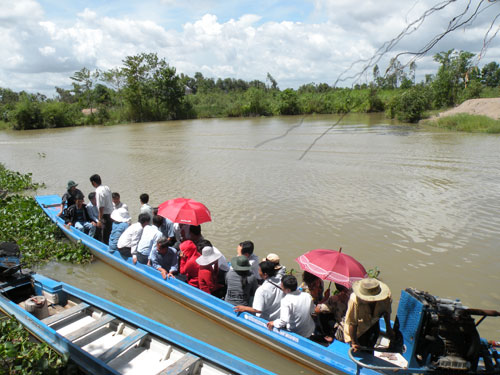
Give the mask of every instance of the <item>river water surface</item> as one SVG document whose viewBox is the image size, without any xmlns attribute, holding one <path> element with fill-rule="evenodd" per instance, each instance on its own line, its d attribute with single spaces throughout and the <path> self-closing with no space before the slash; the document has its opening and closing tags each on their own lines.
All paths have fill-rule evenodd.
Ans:
<svg viewBox="0 0 500 375">
<path fill-rule="evenodd" d="M 168 199 L 182 196 L 204 202 L 211 211 L 213 221 L 202 225 L 204 235 L 229 258 L 235 255 L 237 243 L 252 239 L 261 258 L 271 252 L 278 253 L 288 269 L 299 269 L 294 258 L 314 248 L 342 249 L 360 261 L 367 269 L 378 267 L 381 278 L 393 291 L 395 312 L 401 288 L 412 287 L 446 298 L 458 298 L 469 307 L 500 310 L 500 137 L 495 135 L 454 133 L 393 124 L 379 115 L 350 115 L 321 138 L 301 160 L 302 153 L 339 118 L 334 116 L 284 117 L 248 119 L 223 119 L 134 124 L 108 127 L 88 127 L 22 132 L 0 132 L 0 160 L 10 169 L 32 173 L 35 181 L 45 182 L 46 186 L 39 194 L 62 194 L 69 179 L 75 180 L 85 195 L 92 191 L 88 176 L 97 172 L 111 189 L 119 192 L 134 218 L 139 214 L 139 194 L 149 192 L 151 204 L 155 206 Z M 280 373 L 299 373 L 302 369 L 278 359 L 243 338 L 220 328 L 100 262 L 88 266 L 48 265 L 42 268 L 43 273 L 76 285 L 126 306 Z M 479 326 L 482 335 L 490 339 L 500 339 L 500 318 L 489 318 Z"/>
</svg>

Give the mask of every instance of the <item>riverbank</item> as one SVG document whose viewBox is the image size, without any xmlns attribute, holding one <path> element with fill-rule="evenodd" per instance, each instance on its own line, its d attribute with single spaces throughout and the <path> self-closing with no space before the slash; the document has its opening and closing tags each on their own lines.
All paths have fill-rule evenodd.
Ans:
<svg viewBox="0 0 500 375">
<path fill-rule="evenodd" d="M 422 122 L 427 125 L 435 127 L 458 131 L 469 132 L 481 132 L 495 134 L 500 133 L 500 98 L 483 98 L 479 99 L 471 99 L 464 102 L 458 106 L 442 112 Z"/>
</svg>

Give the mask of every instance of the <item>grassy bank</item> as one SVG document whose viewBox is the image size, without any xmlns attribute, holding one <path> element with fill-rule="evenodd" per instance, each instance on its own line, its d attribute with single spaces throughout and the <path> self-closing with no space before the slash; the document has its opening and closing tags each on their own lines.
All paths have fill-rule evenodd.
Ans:
<svg viewBox="0 0 500 375">
<path fill-rule="evenodd" d="M 425 122 L 427 125 L 450 130 L 475 133 L 485 133 L 496 134 L 500 133 L 500 120 L 495 120 L 486 116 L 463 114 L 458 114 L 456 115 L 443 117 L 433 120 L 429 120 Z"/>
<path fill-rule="evenodd" d="M 29 191 L 33 191 L 43 186 L 32 182 L 31 175 L 10 171 L 0 164 L 0 209 L 0 241 L 15 242 L 20 246 L 22 257 L 22 263 L 27 267 L 53 260 L 77 263 L 86 263 L 91 261 L 91 252 L 82 245 L 73 244 L 65 240 L 63 233 L 58 228 L 43 212 L 32 196 L 25 193 Z"/>
</svg>

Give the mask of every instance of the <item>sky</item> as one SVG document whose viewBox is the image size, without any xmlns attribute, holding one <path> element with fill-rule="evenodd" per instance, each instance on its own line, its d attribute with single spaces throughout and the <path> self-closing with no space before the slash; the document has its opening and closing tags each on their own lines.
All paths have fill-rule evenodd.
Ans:
<svg viewBox="0 0 500 375">
<path fill-rule="evenodd" d="M 272 75 L 281 89 L 295 88 L 311 82 L 342 86 L 372 81 L 372 65 L 361 74 L 367 64 L 356 61 L 370 59 L 384 44 L 397 36 L 432 7 L 442 5 L 449 1 L 410 0 L 211 0 L 0 0 L 0 86 L 17 91 L 40 92 L 50 97 L 55 95 L 55 87 L 70 88 L 73 73 L 84 68 L 106 70 L 122 66 L 126 56 L 152 52 L 163 58 L 180 73 L 192 76 L 198 71 L 207 77 L 266 81 L 267 72 Z M 413 52 L 422 48 L 437 35 L 443 32 L 453 17 L 464 12 L 466 18 L 481 4 L 479 14 L 468 23 L 444 37 L 427 55 L 417 61 L 417 82 L 436 71 L 438 66 L 431 57 L 436 53 L 454 48 L 479 54 L 483 46 L 485 35 L 491 36 L 498 32 L 500 21 L 494 18 L 500 11 L 500 0 L 456 0 L 408 29 L 412 32 L 396 44 L 378 63 L 381 72 L 385 71 L 389 60 L 399 52 Z M 480 66 L 492 61 L 500 62 L 500 33 L 491 41 L 478 62 Z M 409 59 L 407 54 L 399 59 L 404 63 Z M 338 81 L 339 77 L 357 77 Z"/>
</svg>

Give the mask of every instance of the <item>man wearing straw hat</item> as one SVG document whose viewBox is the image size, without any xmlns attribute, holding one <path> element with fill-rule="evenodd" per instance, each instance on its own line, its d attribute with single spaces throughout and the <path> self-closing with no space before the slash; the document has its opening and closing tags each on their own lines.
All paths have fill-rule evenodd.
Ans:
<svg viewBox="0 0 500 375">
<path fill-rule="evenodd" d="M 385 284 L 376 279 L 371 278 L 367 278 L 353 283 L 353 292 L 349 298 L 345 321 L 344 332 L 344 341 L 351 344 L 355 351 L 362 347 L 373 348 L 377 341 L 380 332 L 379 323 L 380 318 L 383 317 L 386 325 L 386 332 L 389 338 L 394 338 L 394 332 L 390 326 L 391 303 L 392 302 L 390 288 Z"/>
</svg>

